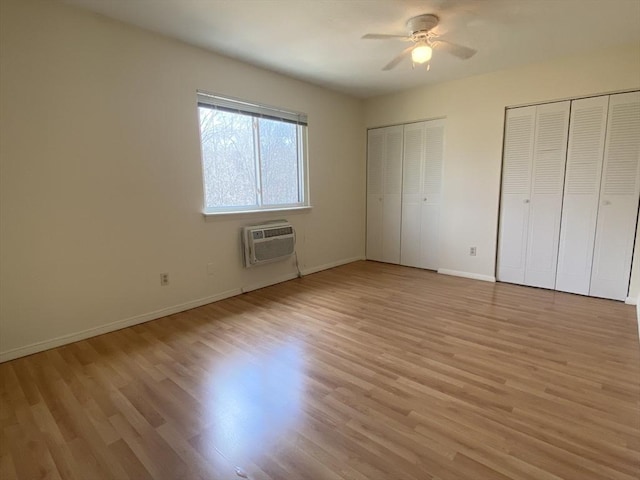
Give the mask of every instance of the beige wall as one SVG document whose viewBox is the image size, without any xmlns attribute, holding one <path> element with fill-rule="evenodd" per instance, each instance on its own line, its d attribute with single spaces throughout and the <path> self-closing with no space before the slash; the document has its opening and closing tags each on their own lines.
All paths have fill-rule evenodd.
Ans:
<svg viewBox="0 0 640 480">
<path fill-rule="evenodd" d="M 444 203 L 442 211 L 441 268 L 493 278 L 495 274 L 495 266 L 504 110 L 508 106 L 623 90 L 640 88 L 640 48 L 635 45 L 628 47 L 492 73 L 371 99 L 365 102 L 365 123 L 367 128 L 439 117 L 447 117 L 446 130 L 444 188 Z M 640 260 L 636 254 L 633 267 L 631 299 L 635 299 L 640 292 Z M 477 246 L 477 256 L 471 258 L 468 254 L 470 246 Z"/>
<path fill-rule="evenodd" d="M 297 227 L 301 268 L 308 271 L 364 256 L 365 189 L 365 134 L 361 101 L 244 64 L 132 27 L 50 1 L 2 0 L 0 16 L 0 103 L 1 232 L 0 243 L 0 360 L 154 317 L 288 277 L 296 272 L 293 261 L 246 270 L 241 267 L 239 234 L 240 226 L 274 218 L 288 217 Z M 309 159 L 312 212 L 293 215 L 278 214 L 205 221 L 202 215 L 202 185 L 196 104 L 196 88 L 304 112 L 309 116 Z M 170 286 L 159 287 L 159 272 L 170 272 Z M 213 263 L 216 275 L 207 275 L 207 263 Z"/>
</svg>

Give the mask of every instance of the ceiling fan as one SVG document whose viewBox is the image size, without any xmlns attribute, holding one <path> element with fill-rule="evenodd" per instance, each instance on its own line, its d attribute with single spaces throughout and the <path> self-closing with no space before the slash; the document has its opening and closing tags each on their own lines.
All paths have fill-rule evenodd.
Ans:
<svg viewBox="0 0 640 480">
<path fill-rule="evenodd" d="M 472 57 L 476 52 L 476 50 L 441 39 L 437 34 L 432 31 L 439 24 L 439 19 L 436 15 L 430 14 L 423 14 L 409 19 L 406 24 L 410 35 L 374 34 L 367 34 L 362 37 L 364 39 L 395 39 L 412 42 L 413 44 L 404 50 L 381 70 L 391 70 L 396 66 L 406 57 L 410 55 L 414 65 L 427 63 L 427 70 L 430 66 L 429 63 L 434 49 L 442 50 L 455 56 L 462 59 L 467 59 Z"/>
</svg>

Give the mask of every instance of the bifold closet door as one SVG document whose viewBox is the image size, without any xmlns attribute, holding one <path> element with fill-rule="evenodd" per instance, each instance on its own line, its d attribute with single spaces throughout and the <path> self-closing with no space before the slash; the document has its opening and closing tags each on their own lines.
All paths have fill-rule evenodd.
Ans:
<svg viewBox="0 0 640 480">
<path fill-rule="evenodd" d="M 385 129 L 381 128 L 379 129 L 373 129 L 368 131 L 367 147 L 367 207 L 366 224 L 367 228 L 366 237 L 366 258 L 373 260 L 382 260 L 382 238 L 383 206 L 383 197 L 384 191 L 383 186 Z"/>
<path fill-rule="evenodd" d="M 422 200 L 422 188 L 421 181 L 423 173 L 425 151 L 425 126 L 424 122 L 405 124 L 404 133 L 403 171 L 401 246 L 401 255 L 400 264 L 408 266 L 420 267 Z"/>
<path fill-rule="evenodd" d="M 390 263 L 400 263 L 401 192 L 402 182 L 403 126 L 396 126 L 369 130 L 368 134 L 367 173 L 367 258 Z"/>
<path fill-rule="evenodd" d="M 546 288 L 554 288 L 557 262 L 566 154 L 566 146 L 570 101 L 507 110 L 504 152 L 498 264 L 498 280 Z"/>
<path fill-rule="evenodd" d="M 591 277 L 589 295 L 620 300 L 625 300 L 628 289 L 636 228 L 640 190 L 640 92 L 610 95 L 604 158 Z"/>
<path fill-rule="evenodd" d="M 443 161 L 444 157 L 444 141 L 445 119 L 426 121 L 425 130 L 425 158 L 422 179 L 422 195 L 421 240 L 420 263 L 421 268 L 436 270 L 440 267 L 439 261 L 440 255 L 440 212 L 442 197 Z"/>
<path fill-rule="evenodd" d="M 609 95 L 572 101 L 569 136 L 560 240 L 556 281 L 556 290 L 588 295 L 590 288 L 592 264 L 599 200 L 609 100 Z"/>
<path fill-rule="evenodd" d="M 421 268 L 437 270 L 439 254 L 439 230 L 443 159 L 444 129 L 444 120 L 434 120 L 405 125 L 404 138 L 403 187 L 401 243 L 401 264 Z"/>
<path fill-rule="evenodd" d="M 536 122 L 533 157 L 532 181 L 530 199 L 529 223 L 527 233 L 525 285 L 554 289 L 555 287 L 562 205 L 570 105 L 569 101 L 536 106 Z"/>
<path fill-rule="evenodd" d="M 531 178 L 534 140 L 536 106 L 510 109 L 506 111 L 502 184 L 500 210 L 499 247 L 497 276 L 500 281 L 523 284 L 525 277 L 526 250 L 528 235 Z"/>
</svg>

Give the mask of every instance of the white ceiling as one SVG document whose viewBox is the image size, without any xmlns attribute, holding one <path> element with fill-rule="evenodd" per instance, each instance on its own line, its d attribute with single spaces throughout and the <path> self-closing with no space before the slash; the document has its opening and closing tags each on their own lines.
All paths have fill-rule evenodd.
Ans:
<svg viewBox="0 0 640 480">
<path fill-rule="evenodd" d="M 359 97 L 367 97 L 492 71 L 551 58 L 640 41 L 640 0 L 62 0 L 67 3 L 91 10 L 253 64 Z M 382 67 L 408 45 L 398 40 L 361 40 L 362 35 L 369 33 L 406 34 L 405 23 L 408 18 L 424 13 L 436 13 L 440 18 L 440 24 L 434 31 L 450 41 L 475 48 L 478 52 L 473 58 L 463 61 L 436 49 L 428 72 L 425 68 L 412 69 L 410 60 L 405 60 L 392 71 L 381 71 Z"/>
</svg>

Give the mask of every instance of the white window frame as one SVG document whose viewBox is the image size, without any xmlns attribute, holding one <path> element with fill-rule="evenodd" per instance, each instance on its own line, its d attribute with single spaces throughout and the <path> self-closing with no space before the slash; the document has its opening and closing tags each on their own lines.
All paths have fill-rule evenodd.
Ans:
<svg viewBox="0 0 640 480">
<path fill-rule="evenodd" d="M 200 107 L 212 108 L 234 113 L 248 114 L 254 118 L 265 118 L 279 120 L 296 124 L 298 153 L 298 185 L 300 202 L 291 204 L 262 205 L 262 192 L 257 196 L 259 205 L 219 207 L 207 208 L 205 195 L 206 181 L 204 173 L 204 156 L 202 148 L 202 134 L 198 120 L 198 129 L 200 142 L 203 189 L 203 212 L 204 216 L 230 215 L 246 213 L 303 210 L 311 209 L 309 201 L 307 139 L 307 114 L 289 111 L 278 108 L 205 92 L 197 90 L 197 112 Z M 261 188 L 261 177 L 257 176 L 256 180 Z M 255 163 L 256 169 L 259 169 L 259 157 Z"/>
</svg>

